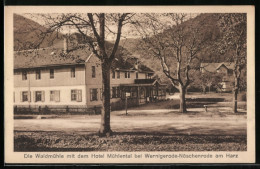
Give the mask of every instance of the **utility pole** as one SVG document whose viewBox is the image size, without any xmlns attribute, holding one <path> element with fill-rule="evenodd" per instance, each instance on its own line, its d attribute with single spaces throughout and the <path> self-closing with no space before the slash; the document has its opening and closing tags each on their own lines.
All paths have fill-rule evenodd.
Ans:
<svg viewBox="0 0 260 169">
<path fill-rule="evenodd" d="M 126 115 L 126 117 L 128 113 L 127 112 L 127 97 L 126 95 L 125 104 Z"/>
<path fill-rule="evenodd" d="M 32 99 L 31 96 L 31 90 L 30 86 L 31 88 L 30 83 L 30 71 L 29 69 L 27 74 L 28 76 L 28 88 L 29 92 L 28 90 L 28 96 L 26 96 L 30 99 L 28 100 L 29 102 L 29 111 L 31 111 L 31 104 L 30 103 Z"/>
<path fill-rule="evenodd" d="M 131 94 L 128 92 L 126 92 L 125 95 L 125 105 L 126 115 L 128 115 L 127 110 L 127 102 L 128 98 Z"/>
</svg>

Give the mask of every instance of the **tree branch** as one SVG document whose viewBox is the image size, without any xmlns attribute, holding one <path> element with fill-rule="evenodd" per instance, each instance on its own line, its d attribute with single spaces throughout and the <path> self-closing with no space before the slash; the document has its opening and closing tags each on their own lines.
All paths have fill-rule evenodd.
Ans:
<svg viewBox="0 0 260 169">
<path fill-rule="evenodd" d="M 121 32 L 123 24 L 123 22 L 125 18 L 128 14 L 129 13 L 125 13 L 121 15 L 118 22 L 118 27 L 116 40 L 114 44 L 112 52 L 109 58 L 109 61 L 112 62 L 112 61 L 115 57 L 115 54 L 118 48 L 119 42 L 120 42 Z"/>
</svg>

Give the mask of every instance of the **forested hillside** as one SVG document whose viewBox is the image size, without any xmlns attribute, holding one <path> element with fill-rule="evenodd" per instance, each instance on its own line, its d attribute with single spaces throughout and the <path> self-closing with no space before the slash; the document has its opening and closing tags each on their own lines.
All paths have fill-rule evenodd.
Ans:
<svg viewBox="0 0 260 169">
<path fill-rule="evenodd" d="M 63 34 L 55 32 L 48 36 L 43 32 L 47 32 L 47 28 L 32 20 L 17 14 L 14 14 L 13 18 L 14 24 L 14 50 L 16 51 L 21 50 L 25 50 L 39 48 L 43 48 L 53 46 L 62 46 L 63 42 L 62 38 Z"/>
<path fill-rule="evenodd" d="M 222 62 L 227 61 L 227 60 L 229 53 L 221 53 L 220 49 L 218 48 L 217 43 L 221 37 L 221 33 L 218 24 L 218 14 L 200 14 L 200 15 L 183 23 L 184 28 L 191 27 L 191 25 L 194 29 L 198 29 L 200 34 L 208 38 L 206 44 L 204 44 L 202 49 L 197 53 L 197 55 L 201 62 Z M 120 45 L 124 46 L 126 49 L 136 57 L 137 57 L 143 62 L 156 71 L 156 73 L 161 80 L 166 83 L 170 83 L 166 77 L 162 71 L 161 67 L 160 62 L 157 58 L 155 58 L 148 54 L 149 52 L 142 48 L 142 39 L 122 39 L 120 43 Z M 184 34 L 189 34 L 189 32 L 184 32 Z M 184 31 L 188 31 L 188 29 L 184 29 Z M 175 31 L 173 30 L 165 30 L 168 31 Z"/>
<path fill-rule="evenodd" d="M 22 50 L 38 48 L 51 47 L 63 48 L 63 34 L 59 33 L 55 33 L 47 37 L 41 42 L 42 37 L 41 32 L 48 30 L 45 27 L 31 20 L 17 14 L 14 14 L 14 50 Z M 206 35 L 209 39 L 206 45 L 203 46 L 203 49 L 196 55 L 204 62 L 222 62 L 226 60 L 228 53 L 222 54 L 218 49 L 215 44 L 221 36 L 220 30 L 217 24 L 218 18 L 218 14 L 200 14 L 200 15 L 183 23 L 183 27 L 189 27 L 191 26 L 199 30 L 201 34 Z M 158 59 L 151 56 L 144 50 L 140 44 L 142 44 L 142 39 L 136 39 L 131 38 L 127 39 L 121 39 L 120 43 L 121 49 L 127 50 L 129 52 L 123 52 L 128 54 L 122 57 L 126 58 L 131 57 L 137 57 L 142 62 L 146 65 L 154 70 L 156 74 L 164 83 L 168 83 L 168 80 L 162 72 L 160 63 Z M 79 40 L 80 35 L 77 35 L 77 39 Z M 172 30 L 165 30 L 168 31 L 174 31 Z M 188 31 L 184 33 L 189 33 Z"/>
</svg>

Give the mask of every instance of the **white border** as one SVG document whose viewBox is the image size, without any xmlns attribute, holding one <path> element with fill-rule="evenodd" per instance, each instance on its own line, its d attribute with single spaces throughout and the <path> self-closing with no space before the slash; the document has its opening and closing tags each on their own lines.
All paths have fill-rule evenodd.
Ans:
<svg viewBox="0 0 260 169">
<path fill-rule="evenodd" d="M 8 163 L 254 163 L 255 161 L 255 81 L 254 77 L 255 73 L 255 38 L 254 40 L 255 34 L 255 10 L 254 6 L 75 6 L 71 7 L 67 6 L 5 6 L 4 11 L 5 16 L 4 19 L 4 33 L 5 45 L 4 49 L 5 61 L 5 83 L 4 87 L 5 91 L 5 117 L 4 121 L 5 125 L 5 162 Z M 229 159 L 225 158 L 221 159 L 166 159 L 162 160 L 154 159 L 78 159 L 35 159 L 31 160 L 22 158 L 25 152 L 13 152 L 13 101 L 12 97 L 13 89 L 13 13 L 85 13 L 87 12 L 101 12 L 110 13 L 115 12 L 120 13 L 127 12 L 144 13 L 148 12 L 159 13 L 164 13 L 171 12 L 177 13 L 181 12 L 188 13 L 247 13 L 247 38 L 248 42 L 247 55 L 247 79 L 247 94 L 248 98 L 247 105 L 247 110 L 248 114 L 247 119 L 247 152 L 228 152 L 231 153 L 239 154 L 239 158 Z M 199 154 L 224 154 L 227 152 L 208 152 L 185 152 L 186 154 L 190 154 L 194 153 Z M 119 154 L 132 153 L 133 155 L 133 152 L 119 152 Z M 64 152 L 59 152 L 65 155 L 72 153 Z M 168 152 L 160 152 L 162 154 L 171 154 Z M 105 154 L 108 152 L 97 152 L 100 154 Z M 158 152 L 148 152 L 152 154 L 158 154 Z M 145 152 L 137 152 L 134 154 L 140 154 Z M 75 154 L 83 154 L 79 152 L 75 152 Z M 93 152 L 86 153 L 85 154 L 93 154 Z M 175 154 L 180 152 L 171 152 Z M 45 154 L 48 152 L 40 153 L 41 154 Z M 53 155 L 53 152 L 48 153 Z"/>
</svg>

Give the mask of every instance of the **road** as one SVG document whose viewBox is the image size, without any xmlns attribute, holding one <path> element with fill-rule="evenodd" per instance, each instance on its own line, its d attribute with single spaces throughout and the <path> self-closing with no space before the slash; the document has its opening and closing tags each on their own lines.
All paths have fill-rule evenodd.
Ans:
<svg viewBox="0 0 260 169">
<path fill-rule="evenodd" d="M 111 115 L 111 127 L 114 132 L 153 133 L 158 133 L 174 135 L 214 135 L 246 135 L 246 126 L 247 122 L 246 115 L 222 114 L 215 114 L 204 112 L 200 109 L 199 111 L 204 113 L 197 113 L 195 108 L 192 113 L 182 114 L 168 109 L 157 110 L 129 110 L 127 117 L 124 111 L 114 111 Z M 14 127 L 15 131 L 57 131 L 80 132 L 90 134 L 98 131 L 100 124 L 100 115 L 69 115 L 61 117 L 46 119 L 18 119 L 14 120 Z"/>
</svg>

